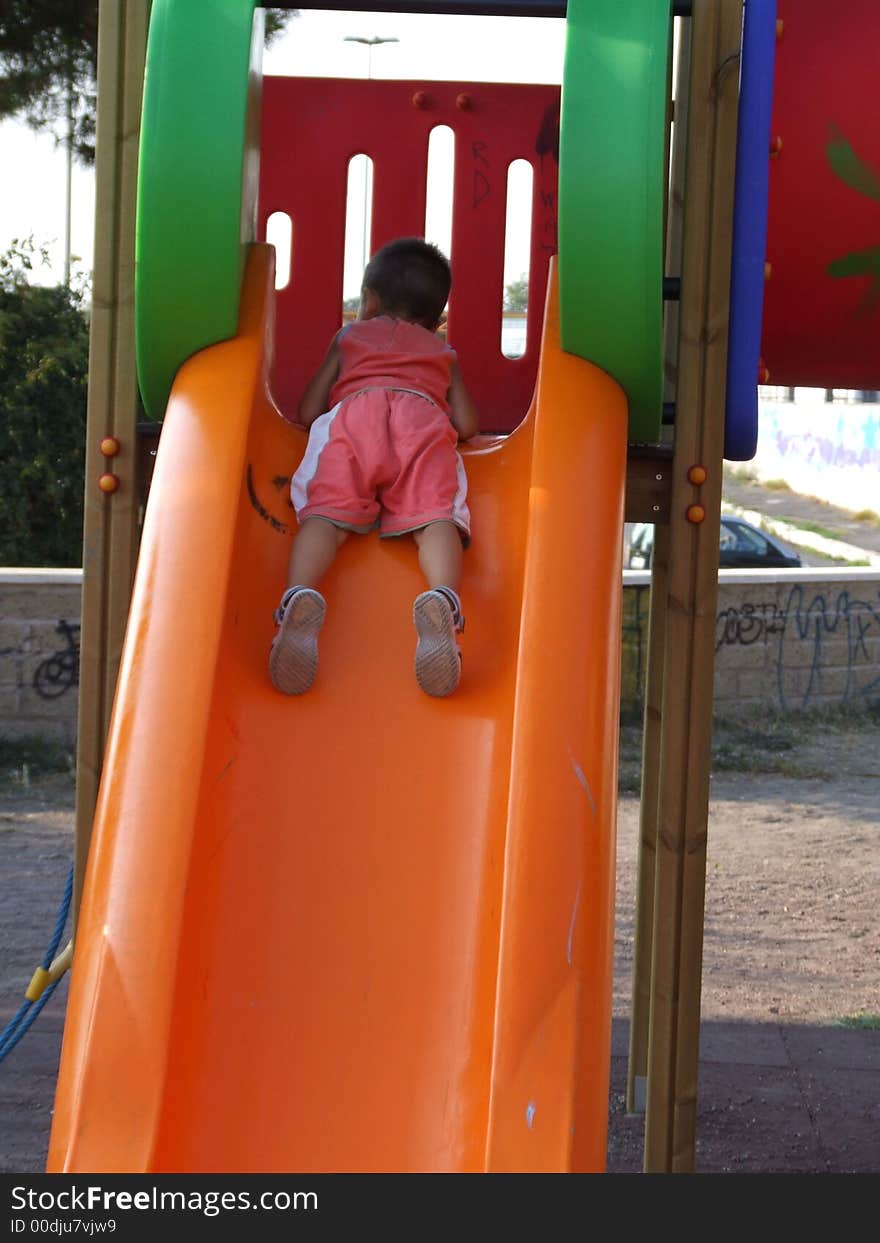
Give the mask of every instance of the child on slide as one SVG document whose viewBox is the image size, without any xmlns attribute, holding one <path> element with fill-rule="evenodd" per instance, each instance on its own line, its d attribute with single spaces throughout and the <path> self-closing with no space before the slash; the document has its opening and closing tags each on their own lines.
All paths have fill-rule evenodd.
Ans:
<svg viewBox="0 0 880 1243">
<path fill-rule="evenodd" d="M 286 588 L 275 616 L 278 628 L 270 650 L 269 672 L 276 689 L 291 696 L 309 690 L 318 665 L 318 638 L 327 606 L 317 587 L 350 531 L 363 535 L 378 526 L 381 537 L 413 536 L 428 589 L 417 597 L 412 608 L 416 631 L 415 674 L 419 687 L 430 696 L 447 696 L 456 689 L 461 672 L 457 636 L 465 626 L 459 594 L 463 548 L 470 538 L 466 475 L 456 445 L 478 433 L 478 415 L 462 380 L 455 354 L 436 334 L 451 285 L 450 263 L 437 248 L 419 238 L 400 238 L 379 249 L 365 269 L 358 318 L 335 335 L 322 364 L 307 386 L 297 411 L 300 422 L 310 430 L 306 453 L 290 484 L 300 529 L 290 554 Z"/>
</svg>

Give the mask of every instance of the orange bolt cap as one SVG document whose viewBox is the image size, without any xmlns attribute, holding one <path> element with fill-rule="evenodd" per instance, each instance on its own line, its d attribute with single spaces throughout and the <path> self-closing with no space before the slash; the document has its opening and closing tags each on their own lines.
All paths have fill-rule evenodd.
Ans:
<svg viewBox="0 0 880 1243">
<path fill-rule="evenodd" d="M 784 20 L 781 18 L 777 18 L 776 23 L 776 36 L 777 40 L 781 38 L 783 34 L 784 30 Z"/>
<path fill-rule="evenodd" d="M 119 441 L 116 437 L 108 436 L 102 439 L 100 443 L 100 451 L 106 457 L 115 457 L 120 451 L 121 446 Z"/>
<path fill-rule="evenodd" d="M 103 473 L 98 480 L 98 486 L 100 490 L 106 494 L 111 494 L 118 490 L 120 483 L 119 477 L 111 473 Z"/>
<path fill-rule="evenodd" d="M 770 279 L 772 275 L 772 265 L 769 261 L 765 261 L 764 270 L 764 275 L 765 281 Z"/>
<path fill-rule="evenodd" d="M 770 154 L 771 158 L 779 155 L 782 149 L 783 143 L 781 136 L 777 135 L 772 138 L 770 144 Z"/>
<path fill-rule="evenodd" d="M 686 517 L 689 522 L 696 524 L 702 523 L 707 515 L 704 506 L 694 504 L 688 507 L 686 513 Z"/>
<path fill-rule="evenodd" d="M 708 476 L 706 468 L 700 465 L 693 465 L 688 471 L 687 476 L 688 480 L 693 484 L 698 486 L 703 484 L 706 480 Z"/>
</svg>

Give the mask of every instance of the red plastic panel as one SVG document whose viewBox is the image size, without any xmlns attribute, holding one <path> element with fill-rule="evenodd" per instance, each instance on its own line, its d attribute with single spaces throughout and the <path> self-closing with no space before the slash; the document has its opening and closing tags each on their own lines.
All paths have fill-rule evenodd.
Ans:
<svg viewBox="0 0 880 1243">
<path fill-rule="evenodd" d="M 456 133 L 452 245 L 453 283 L 447 326 L 447 339 L 457 350 L 465 379 L 481 413 L 482 431 L 509 431 L 519 423 L 528 409 L 535 383 L 549 259 L 556 252 L 559 86 L 265 77 L 263 87 L 259 237 L 265 238 L 267 217 L 280 210 L 294 220 L 291 283 L 278 293 L 273 395 L 286 417 L 293 420 L 301 392 L 340 324 L 348 160 L 360 153 L 373 159 L 372 251 L 398 235 L 424 235 L 429 135 L 437 125 L 448 126 Z M 526 353 L 518 360 L 501 355 L 500 340 L 508 167 L 516 159 L 529 160 L 534 170 L 530 287 Z"/>
<path fill-rule="evenodd" d="M 880 49 L 880 4 L 875 0 L 850 0 L 836 5 L 824 0 L 779 0 L 778 15 L 785 25 L 777 46 L 771 138 L 781 138 L 781 151 L 771 160 L 767 253 L 773 271 L 765 289 L 762 354 L 773 384 L 870 389 L 880 388 L 880 125 L 877 115 L 878 53 Z"/>
</svg>

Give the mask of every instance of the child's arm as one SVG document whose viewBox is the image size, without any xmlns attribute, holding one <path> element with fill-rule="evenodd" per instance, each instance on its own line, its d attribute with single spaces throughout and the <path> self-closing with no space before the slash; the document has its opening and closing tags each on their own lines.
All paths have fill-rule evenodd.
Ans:
<svg viewBox="0 0 880 1243">
<path fill-rule="evenodd" d="M 307 384 L 298 407 L 298 420 L 307 429 L 319 416 L 327 411 L 330 392 L 338 376 L 340 364 L 339 334 L 334 338 L 320 367 Z"/>
<path fill-rule="evenodd" d="M 451 369 L 451 382 L 447 397 L 450 409 L 450 418 L 462 441 L 468 440 L 479 432 L 479 419 L 478 412 L 464 384 L 457 361 L 453 361 Z"/>
</svg>

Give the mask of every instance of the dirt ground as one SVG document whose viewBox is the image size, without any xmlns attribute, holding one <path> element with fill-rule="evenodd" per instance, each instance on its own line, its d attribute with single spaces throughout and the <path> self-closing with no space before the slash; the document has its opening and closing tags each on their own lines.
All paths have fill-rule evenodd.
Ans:
<svg viewBox="0 0 880 1243">
<path fill-rule="evenodd" d="M 866 720 L 859 727 L 807 725 L 780 765 L 787 773 L 714 772 L 711 781 L 706 891 L 696 1157 L 696 1172 L 880 1172 L 880 927 L 877 920 L 880 832 L 880 729 Z M 609 1171 L 626 1172 L 642 1169 L 643 1119 L 624 1114 L 639 825 L 638 798 L 622 796 L 619 809 L 617 923 Z"/>
<path fill-rule="evenodd" d="M 876 917 L 880 827 L 880 727 L 862 724 L 859 728 L 808 729 L 786 759 L 786 773 L 716 772 L 711 783 L 696 1161 L 696 1172 L 880 1172 L 880 928 Z M 72 790 L 68 779 L 54 777 L 25 790 L 9 782 L 0 795 L 0 1027 L 10 1018 L 52 931 L 71 856 Z M 24 1039 L 0 1067 L 0 1171 L 32 1172 L 44 1167 L 66 991 L 64 984 Z M 642 1169 L 644 1116 L 624 1113 L 638 836 L 638 798 L 624 793 L 620 798 L 613 1052 L 609 1120 L 608 1170 L 615 1174 Z"/>
</svg>

